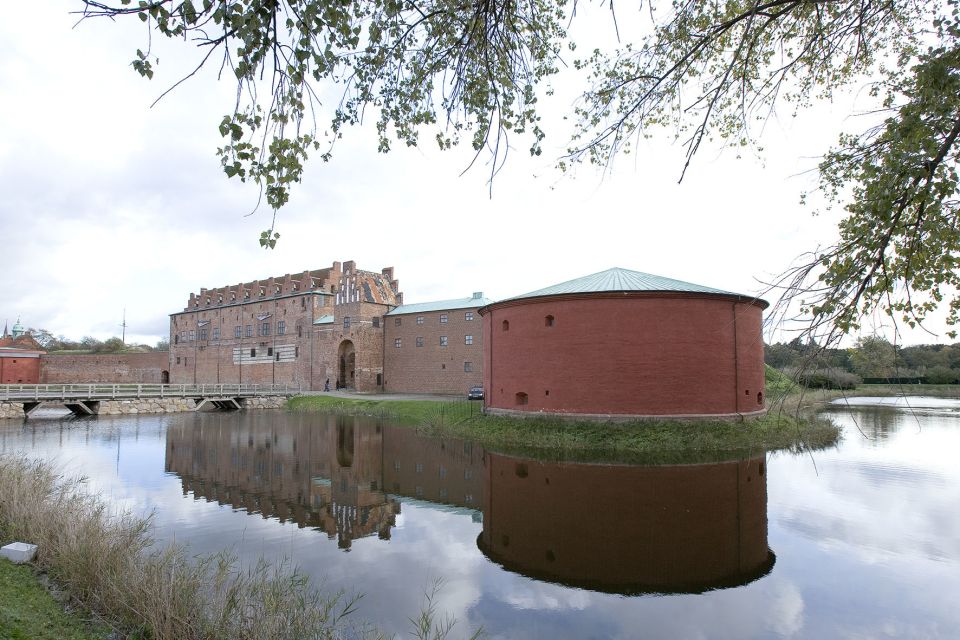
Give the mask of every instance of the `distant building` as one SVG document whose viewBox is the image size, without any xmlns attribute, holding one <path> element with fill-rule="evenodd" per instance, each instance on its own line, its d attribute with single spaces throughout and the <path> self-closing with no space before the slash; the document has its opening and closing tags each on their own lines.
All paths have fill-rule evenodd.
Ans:
<svg viewBox="0 0 960 640">
<path fill-rule="evenodd" d="M 343 263 L 335 262 L 329 268 L 193 292 L 186 308 L 170 316 L 170 383 L 220 383 L 299 384 L 305 389 L 322 390 L 329 379 L 331 389 L 338 386 L 359 391 L 382 390 L 383 368 L 383 315 L 403 302 L 392 267 L 376 272 L 358 270 L 353 260 Z"/>
<path fill-rule="evenodd" d="M 482 384 L 483 374 L 483 348 L 482 323 L 477 309 L 494 301 L 483 297 L 482 292 L 476 292 L 469 298 L 401 305 L 388 313 L 385 320 L 384 379 L 386 392 L 420 393 L 465 394 L 469 387 Z"/>
<path fill-rule="evenodd" d="M 10 333 L 5 323 L 3 334 L 0 338 L 0 384 L 37 384 L 40 379 L 41 364 L 40 356 L 45 353 L 42 347 L 30 334 L 25 332 L 18 318 Z"/>
<path fill-rule="evenodd" d="M 638 272 L 615 268 L 487 305 L 478 311 L 483 317 L 485 410 L 496 413 L 549 413 L 599 417 L 618 416 L 729 417 L 761 414 L 765 411 L 762 312 L 768 305 L 761 299 Z"/>
</svg>

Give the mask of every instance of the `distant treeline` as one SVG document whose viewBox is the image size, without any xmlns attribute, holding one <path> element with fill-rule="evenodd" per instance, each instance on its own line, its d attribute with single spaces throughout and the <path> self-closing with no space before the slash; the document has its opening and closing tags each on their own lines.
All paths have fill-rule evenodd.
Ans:
<svg viewBox="0 0 960 640">
<path fill-rule="evenodd" d="M 765 346 L 765 360 L 768 365 L 799 379 L 808 386 L 840 388 L 850 388 L 860 383 L 907 383 L 952 384 L 960 383 L 960 343 L 921 345 L 905 347 L 895 346 L 882 337 L 870 336 L 859 339 L 854 347 L 843 349 L 822 348 L 815 343 L 803 343 L 798 338 L 788 343 L 778 343 Z"/>
<path fill-rule="evenodd" d="M 31 328 L 26 331 L 35 340 L 48 352 L 59 352 L 63 351 L 92 353 L 96 354 L 103 353 L 136 352 L 167 351 L 169 347 L 168 340 L 162 339 L 154 346 L 140 344 L 124 343 L 120 337 L 113 337 L 102 341 L 89 336 L 84 337 L 79 340 L 71 340 L 62 335 L 56 336 L 48 330 Z"/>
</svg>

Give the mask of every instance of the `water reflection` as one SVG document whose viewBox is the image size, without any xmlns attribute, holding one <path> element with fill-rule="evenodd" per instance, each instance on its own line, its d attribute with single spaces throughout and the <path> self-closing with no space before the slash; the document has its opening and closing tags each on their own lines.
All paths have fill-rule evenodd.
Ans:
<svg viewBox="0 0 960 640">
<path fill-rule="evenodd" d="M 374 535 L 388 541 L 401 509 L 401 497 L 423 499 L 456 507 L 479 509 L 482 492 L 482 451 L 465 442 L 421 438 L 411 429 L 392 426 L 366 418 L 342 416 L 300 416 L 279 422 L 274 416 L 250 413 L 241 420 L 229 415 L 214 415 L 197 424 L 181 423 L 168 428 L 165 469 L 180 478 L 184 495 L 229 505 L 236 509 L 320 530 L 348 551 L 354 540 Z"/>
<path fill-rule="evenodd" d="M 764 458 L 713 464 L 654 466 L 650 467 L 546 463 L 489 453 L 486 457 L 490 487 L 484 504 L 484 528 L 477 542 L 484 554 L 512 571 L 568 585 L 622 593 L 663 592 L 693 592 L 748 583 L 769 572 L 775 559 L 767 544 L 767 496 Z"/>
<path fill-rule="evenodd" d="M 392 635 L 409 636 L 410 622 L 436 578 L 444 579 L 436 610 L 459 620 L 451 640 L 483 626 L 490 638 L 516 640 L 583 638 L 716 638 L 955 637 L 960 621 L 955 594 L 960 592 L 960 468 L 955 461 L 960 445 L 960 402 L 936 403 L 910 398 L 911 411 L 890 407 L 877 417 L 881 439 L 863 439 L 852 423 L 869 424 L 874 408 L 831 412 L 846 430 L 838 447 L 798 456 L 785 452 L 735 463 L 654 467 L 547 463 L 488 453 L 466 442 L 420 438 L 414 431 L 367 419 L 264 412 L 101 417 L 93 420 L 0 421 L 0 453 L 14 451 L 58 461 L 68 475 L 86 476 L 88 487 L 119 507 L 153 515 L 154 533 L 160 545 L 175 539 L 199 555 L 230 548 L 244 561 L 290 559 L 318 583 L 364 593 L 360 615 Z M 776 563 L 763 579 L 748 581 L 763 573 L 769 547 L 776 551 Z M 624 597 L 655 592 L 669 596 Z"/>
<path fill-rule="evenodd" d="M 240 422 L 231 416 L 213 416 L 196 424 L 173 424 L 166 432 L 166 470 L 179 476 L 182 494 L 322 531 L 342 549 L 349 550 L 356 539 L 374 536 L 389 541 L 404 499 L 482 512 L 483 529 L 476 543 L 489 558 L 513 571 L 544 580 L 616 593 L 661 592 L 692 592 L 747 583 L 770 571 L 775 558 L 767 545 L 766 482 L 764 457 L 738 462 L 650 467 L 548 463 L 485 452 L 469 442 L 420 437 L 415 431 L 364 418 L 339 416 L 305 416 L 281 422 L 251 413 Z"/>
</svg>

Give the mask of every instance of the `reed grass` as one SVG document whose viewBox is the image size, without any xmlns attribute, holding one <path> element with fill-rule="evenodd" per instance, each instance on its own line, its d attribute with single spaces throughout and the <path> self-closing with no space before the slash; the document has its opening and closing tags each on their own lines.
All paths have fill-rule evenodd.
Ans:
<svg viewBox="0 0 960 640">
<path fill-rule="evenodd" d="M 192 559 L 181 545 L 155 549 L 150 536 L 150 519 L 111 511 L 101 498 L 87 491 L 82 480 L 63 477 L 49 462 L 31 460 L 22 456 L 0 455 L 0 545 L 12 540 L 30 541 L 40 548 L 35 564 L 76 600 L 126 637 L 162 640 L 253 640 L 272 639 L 323 640 L 381 638 L 385 635 L 356 617 L 359 596 L 341 590 L 334 593 L 320 591 L 311 585 L 309 579 L 287 563 L 271 564 L 261 560 L 244 568 L 227 552 Z M 431 612 L 426 628 L 416 627 L 432 638 L 442 638 L 450 631 L 436 624 L 437 617 Z M 430 598 L 424 610 L 434 612 Z"/>
</svg>

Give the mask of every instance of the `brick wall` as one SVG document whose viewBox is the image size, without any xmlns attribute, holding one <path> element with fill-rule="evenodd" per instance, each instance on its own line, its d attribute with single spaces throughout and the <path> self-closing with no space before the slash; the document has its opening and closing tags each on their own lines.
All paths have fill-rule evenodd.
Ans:
<svg viewBox="0 0 960 640">
<path fill-rule="evenodd" d="M 476 307 L 386 316 L 384 362 L 385 391 L 397 393 L 432 393 L 465 395 L 470 387 L 483 383 L 483 324 Z M 442 345 L 442 338 L 446 338 L 446 344 Z"/>
<path fill-rule="evenodd" d="M 39 354 L 33 353 L 27 353 L 17 354 L 8 353 L 0 355 L 0 384 L 37 384 L 40 380 L 40 372 L 41 368 Z"/>
<path fill-rule="evenodd" d="M 143 353 L 100 354 L 74 355 L 44 354 L 40 359 L 40 382 L 46 384 L 91 383 L 160 383 L 164 381 L 163 373 L 168 370 L 168 352 L 149 352 Z"/>
<path fill-rule="evenodd" d="M 637 294 L 628 296 L 588 295 L 545 298 L 493 305 L 484 315 L 486 407 L 533 412 L 652 415 L 723 415 L 763 411 L 764 376 L 761 307 L 729 297 L 686 294 Z"/>
<path fill-rule="evenodd" d="M 382 316 L 403 300 L 391 267 L 378 272 L 358 270 L 351 260 L 342 264 L 336 261 L 330 268 L 293 274 L 192 293 L 183 312 L 172 314 L 170 328 L 170 381 L 178 383 L 220 383 L 297 384 L 306 389 L 322 390 L 328 379 L 332 389 L 339 379 L 346 387 L 362 391 L 380 390 L 383 374 L 383 350 Z"/>
</svg>

